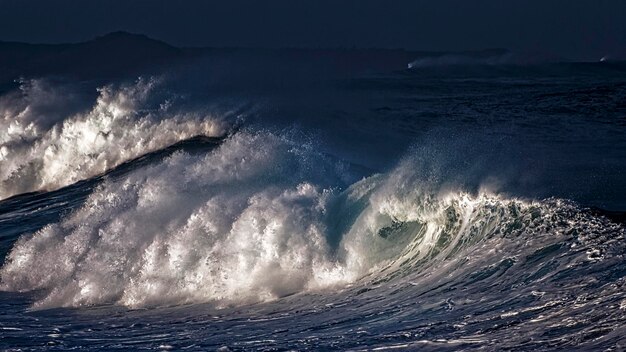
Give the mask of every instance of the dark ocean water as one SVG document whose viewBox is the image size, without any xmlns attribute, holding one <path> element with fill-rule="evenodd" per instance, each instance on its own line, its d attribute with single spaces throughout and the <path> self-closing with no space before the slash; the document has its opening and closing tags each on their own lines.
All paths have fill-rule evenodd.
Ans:
<svg viewBox="0 0 626 352">
<path fill-rule="evenodd" d="M 0 350 L 122 349 L 127 350 L 436 350 L 621 350 L 626 343 L 626 67 L 621 63 L 506 65 L 498 63 L 430 64 L 403 71 L 343 76 L 302 68 L 283 68 L 262 72 L 231 68 L 222 73 L 191 65 L 177 71 L 106 82 L 51 78 L 25 79 L 7 87 L 0 100 L 0 257 Z"/>
</svg>

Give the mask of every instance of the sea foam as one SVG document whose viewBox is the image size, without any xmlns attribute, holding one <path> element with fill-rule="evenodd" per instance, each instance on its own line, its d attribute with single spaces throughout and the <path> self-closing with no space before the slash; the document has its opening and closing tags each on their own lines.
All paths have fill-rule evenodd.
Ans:
<svg viewBox="0 0 626 352">
<path fill-rule="evenodd" d="M 323 157 L 272 134 L 239 133 L 229 139 L 215 151 L 205 156 L 176 153 L 160 164 L 135 171 L 120 181 L 104 183 L 91 195 L 84 206 L 60 223 L 50 225 L 33 235 L 20 239 L 2 272 L 2 289 L 19 290 L 46 289 L 48 294 L 37 306 L 72 306 L 110 302 L 131 306 L 208 301 L 217 301 L 221 303 L 267 300 L 319 285 L 328 285 L 344 279 L 344 275 L 329 258 L 323 219 L 327 192 L 312 183 L 322 184 L 327 170 L 319 165 L 326 162 Z"/>
<path fill-rule="evenodd" d="M 132 84 L 110 85 L 99 88 L 97 100 L 87 111 L 78 111 L 72 106 L 85 104 L 77 94 L 68 94 L 66 89 L 49 84 L 42 80 L 23 80 L 20 91 L 9 93 L 0 100 L 0 199 L 26 192 L 55 189 L 102 173 L 124 162 L 175 143 L 198 135 L 214 137 L 224 135 L 228 129 L 228 120 L 236 112 L 230 111 L 177 110 L 172 98 L 160 91 L 161 81 L 155 78 L 141 78 Z"/>
<path fill-rule="evenodd" d="M 93 305 L 109 303 L 137 307 L 213 302 L 218 306 L 234 305 L 275 300 L 294 293 L 346 287 L 350 285 L 368 286 L 395 278 L 425 283 L 452 277 L 466 278 L 501 262 L 503 250 L 511 258 L 529 258 L 535 250 L 557 243 L 585 240 L 576 236 L 576 231 L 583 229 L 586 237 L 624 230 L 581 211 L 573 204 L 559 200 L 529 201 L 505 197 L 485 191 L 472 194 L 450 186 L 444 187 L 433 175 L 436 171 L 410 156 L 388 173 L 371 176 L 353 184 L 343 191 L 346 167 L 335 159 L 318 152 L 316 147 L 286 135 L 265 131 L 241 131 L 229 137 L 217 148 L 206 154 L 177 153 L 154 165 L 136 169 L 123 177 L 103 182 L 80 208 L 60 221 L 18 240 L 2 268 L 0 289 L 10 291 L 40 291 L 42 295 L 34 308 Z M 587 260 L 584 243 L 562 265 Z M 524 260 L 514 259 L 515 265 L 525 265 Z"/>
</svg>

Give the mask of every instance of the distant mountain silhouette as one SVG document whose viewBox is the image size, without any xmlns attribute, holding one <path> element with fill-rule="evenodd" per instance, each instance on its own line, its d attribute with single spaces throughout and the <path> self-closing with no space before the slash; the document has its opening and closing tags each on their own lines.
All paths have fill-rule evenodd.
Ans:
<svg viewBox="0 0 626 352">
<path fill-rule="evenodd" d="M 437 58 L 451 53 L 409 51 L 398 49 L 266 49 L 240 48 L 178 48 L 146 36 L 119 31 L 105 35 L 86 42 L 66 44 L 32 44 L 0 41 L 0 84 L 8 82 L 20 77 L 67 76 L 82 79 L 109 79 L 139 74 L 164 65 L 174 65 L 192 58 L 201 58 L 211 65 L 237 70 L 273 72 L 278 67 L 298 65 L 305 67 L 323 67 L 325 71 L 350 75 L 373 71 L 377 72 L 406 69 L 408 63 L 420 58 L 429 57 Z M 508 51 L 500 49 L 458 53 L 467 56 L 478 57 L 504 55 Z"/>
<path fill-rule="evenodd" d="M 161 64 L 178 57 L 182 55 L 182 51 L 163 42 L 140 35 L 123 32 L 114 32 L 83 43 L 67 44 L 31 44 L 12 42 L 0 42 L 0 77 L 5 79 L 17 76 L 64 75 L 76 76 L 82 78 L 97 78 L 121 75 L 132 72 L 147 65 Z"/>
</svg>

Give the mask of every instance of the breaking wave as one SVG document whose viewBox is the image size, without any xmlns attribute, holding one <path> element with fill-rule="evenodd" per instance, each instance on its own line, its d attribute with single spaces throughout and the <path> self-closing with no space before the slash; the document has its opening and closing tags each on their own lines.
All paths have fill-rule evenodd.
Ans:
<svg viewBox="0 0 626 352">
<path fill-rule="evenodd" d="M 514 62 L 512 53 L 502 50 L 488 50 L 484 52 L 480 52 L 464 54 L 447 54 L 435 56 L 429 56 L 417 59 L 407 64 L 408 69 L 416 69 L 432 67 L 458 66 L 479 65 L 496 65 L 509 64 Z"/>
<path fill-rule="evenodd" d="M 175 107 L 175 97 L 168 96 L 159 90 L 161 80 L 154 78 L 141 78 L 132 84 L 108 85 L 98 89 L 98 96 L 93 106 L 85 111 L 76 111 L 75 106 L 80 104 L 80 97 L 43 80 L 22 80 L 20 90 L 0 97 L 0 199 L 26 192 L 55 189 L 102 173 L 122 163 L 152 151 L 158 150 L 180 141 L 199 135 L 212 137 L 224 135 L 228 128 L 228 118 L 237 111 L 183 111 Z"/>
<path fill-rule="evenodd" d="M 221 306 L 269 301 L 300 292 L 374 287 L 382 281 L 404 280 L 421 287 L 444 281 L 467 282 L 468 288 L 482 279 L 507 274 L 507 281 L 524 282 L 548 280 L 583 263 L 601 260 L 607 255 L 608 237 L 615 239 L 625 234 L 623 228 L 563 200 L 527 201 L 482 190 L 470 193 L 458 186 L 442 184 L 433 167 L 410 155 L 389 173 L 374 175 L 356 182 L 347 165 L 317 151 L 313 143 L 303 143 L 291 134 L 265 131 L 241 131 L 229 137 L 213 151 L 203 155 L 178 152 L 152 166 L 136 169 L 118 180 L 109 180 L 99 185 L 83 206 L 56 224 L 51 224 L 36 233 L 19 238 L 0 272 L 2 291 L 40 291 L 35 308 L 79 306 L 111 303 L 133 307 L 156 306 L 208 302 Z M 553 255 L 537 263 L 537 252 Z M 548 271 L 539 272 L 546 262 L 551 264 Z"/>
</svg>

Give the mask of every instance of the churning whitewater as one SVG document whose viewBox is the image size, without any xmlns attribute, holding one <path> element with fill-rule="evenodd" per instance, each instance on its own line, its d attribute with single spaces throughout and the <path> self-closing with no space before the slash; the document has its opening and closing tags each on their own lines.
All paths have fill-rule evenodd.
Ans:
<svg viewBox="0 0 626 352">
<path fill-rule="evenodd" d="M 272 300 L 297 292 L 344 286 L 360 279 L 367 288 L 374 281 L 413 275 L 427 269 L 430 281 L 442 274 L 457 276 L 524 267 L 536 249 L 566 245 L 565 254 L 549 276 L 606 258 L 605 246 L 590 240 L 607 234 L 624 235 L 624 229 L 584 213 L 568 202 L 557 200 L 536 202 L 508 199 L 482 191 L 474 196 L 453 188 L 444 190 L 420 177 L 418 164 L 409 158 L 388 174 L 370 176 L 341 192 L 334 188 L 332 180 L 345 178 L 346 167 L 337 161 L 316 153 L 311 147 L 269 132 L 240 132 L 228 138 L 206 156 L 177 152 L 156 165 L 133 171 L 118 180 L 105 182 L 98 186 L 82 206 L 59 222 L 18 240 L 2 269 L 2 289 L 9 291 L 44 291 L 45 295 L 34 304 L 36 308 L 94 305 L 112 303 L 136 307 L 208 302 L 236 305 Z"/>
<path fill-rule="evenodd" d="M 178 112 L 170 110 L 169 100 L 164 99 L 156 106 L 150 104 L 159 83 L 157 79 L 140 79 L 135 83 L 118 87 L 105 86 L 98 89 L 99 95 L 93 107 L 87 111 L 74 111 L 74 106 L 65 106 L 73 99 L 65 96 L 66 92 L 53 86 L 42 80 L 30 80 L 21 82 L 19 91 L 2 96 L 0 103 L 0 160 L 3 166 L 0 170 L 0 198 L 33 191 L 55 189 L 100 174 L 126 161 L 198 135 L 219 136 L 225 133 L 223 122 L 207 112 L 195 111 Z"/>
<path fill-rule="evenodd" d="M 446 61 L 432 65 L 417 60 L 410 70 L 386 75 L 334 79 L 310 89 L 289 81 L 264 95 L 237 82 L 217 95 L 211 81 L 182 89 L 176 81 L 196 72 L 102 84 L 24 78 L 0 97 L 0 253 L 6 254 L 0 273 L 0 305 L 5 313 L 0 319 L 0 348 L 106 348 L 117 335 L 116 348 L 126 349 L 347 350 L 399 348 L 420 349 L 610 349 L 622 345 L 626 324 L 624 193 L 623 176 L 626 146 L 622 133 L 626 75 L 622 67 L 552 66 L 521 67 L 471 61 L 461 74 Z M 566 108 L 577 104 L 586 106 L 580 114 Z M 23 343 L 23 336 L 34 332 L 32 342 Z M 557 85 L 543 78 L 549 71 Z M 592 102 L 586 97 L 603 90 Z"/>
</svg>

